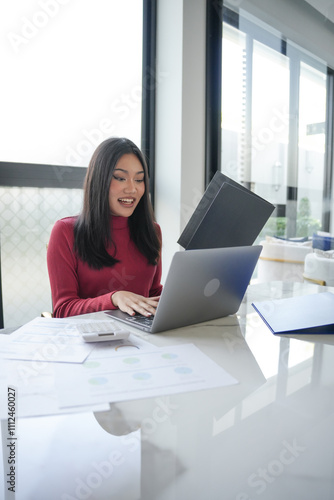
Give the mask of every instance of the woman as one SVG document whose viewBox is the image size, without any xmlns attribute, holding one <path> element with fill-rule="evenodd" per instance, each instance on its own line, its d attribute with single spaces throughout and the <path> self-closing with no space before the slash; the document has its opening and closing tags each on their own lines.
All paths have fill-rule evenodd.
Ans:
<svg viewBox="0 0 334 500">
<path fill-rule="evenodd" d="M 57 221 L 52 230 L 48 247 L 47 260 L 52 296 L 54 317 L 63 317 L 117 308 L 131 315 L 138 313 L 147 316 L 154 315 L 162 288 L 161 281 L 161 229 L 155 222 L 149 196 L 147 165 L 141 152 L 133 142 L 124 138 L 111 138 L 104 141 L 95 151 L 88 167 L 84 185 L 84 198 L 82 211 L 78 217 L 68 217 Z"/>
</svg>

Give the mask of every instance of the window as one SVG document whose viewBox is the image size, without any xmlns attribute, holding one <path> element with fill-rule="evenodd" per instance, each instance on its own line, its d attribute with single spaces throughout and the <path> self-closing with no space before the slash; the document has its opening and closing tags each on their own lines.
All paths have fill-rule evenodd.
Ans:
<svg viewBox="0 0 334 500">
<path fill-rule="evenodd" d="M 221 170 L 239 182 L 243 183 L 275 205 L 276 209 L 260 237 L 268 235 L 292 238 L 297 237 L 308 237 L 318 230 L 329 231 L 329 226 L 324 217 L 325 211 L 324 188 L 326 176 L 326 139 L 328 118 L 326 114 L 327 104 L 328 73 L 326 64 L 285 38 L 275 30 L 245 13 L 238 15 L 224 8 L 223 27 L 222 58 L 221 135 Z"/>
<path fill-rule="evenodd" d="M 0 49 L 2 72 L 0 100 L 1 111 L 0 124 L 0 206 L 2 291 L 5 327 L 16 326 L 37 316 L 44 310 L 51 310 L 50 286 L 46 266 L 46 247 L 51 229 L 56 220 L 67 215 L 75 215 L 81 208 L 83 167 L 87 166 L 93 151 L 102 140 L 113 135 L 129 137 L 140 147 L 141 143 L 143 20 L 143 0 L 104 0 L 75 2 L 70 0 L 40 0 L 36 2 L 21 0 L 4 6 L 1 27 L 2 43 Z"/>
<path fill-rule="evenodd" d="M 0 103 L 1 110 L 0 133 L 2 138 L 0 146 L 0 160 L 13 162 L 86 166 L 96 145 L 110 135 L 125 135 L 140 146 L 141 131 L 142 19 L 143 2 L 136 0 L 104 0 L 75 2 L 70 0 L 42 0 L 35 2 L 20 0 L 6 5 L 1 24 L 3 42 L 0 49 L 2 72 Z"/>
</svg>

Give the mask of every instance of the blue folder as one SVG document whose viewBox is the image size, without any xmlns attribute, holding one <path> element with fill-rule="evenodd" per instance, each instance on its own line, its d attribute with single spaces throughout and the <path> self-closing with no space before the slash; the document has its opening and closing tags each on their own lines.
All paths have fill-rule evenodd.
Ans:
<svg viewBox="0 0 334 500">
<path fill-rule="evenodd" d="M 319 293 L 280 299 L 257 302 L 253 302 L 252 305 L 265 323 L 274 334 L 297 334 L 307 333 L 311 334 L 320 333 L 334 333 L 334 294 L 330 292 Z"/>
</svg>

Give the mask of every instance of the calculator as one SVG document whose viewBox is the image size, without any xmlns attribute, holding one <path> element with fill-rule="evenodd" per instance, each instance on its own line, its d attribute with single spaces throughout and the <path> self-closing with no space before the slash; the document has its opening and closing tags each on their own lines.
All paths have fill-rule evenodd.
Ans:
<svg viewBox="0 0 334 500">
<path fill-rule="evenodd" d="M 85 342 L 115 341 L 120 340 L 125 340 L 130 336 L 130 331 L 123 328 L 115 321 L 96 320 L 96 321 L 80 323 L 76 324 L 76 327 Z"/>
</svg>

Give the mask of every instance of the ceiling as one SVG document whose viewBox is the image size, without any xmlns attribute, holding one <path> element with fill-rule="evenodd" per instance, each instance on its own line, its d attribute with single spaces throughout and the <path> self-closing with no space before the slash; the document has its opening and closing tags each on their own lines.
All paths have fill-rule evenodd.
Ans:
<svg viewBox="0 0 334 500">
<path fill-rule="evenodd" d="M 333 23 L 334 23 L 334 1 L 332 0 L 304 0 L 308 3 L 314 8 L 320 12 L 323 16 Z"/>
</svg>

